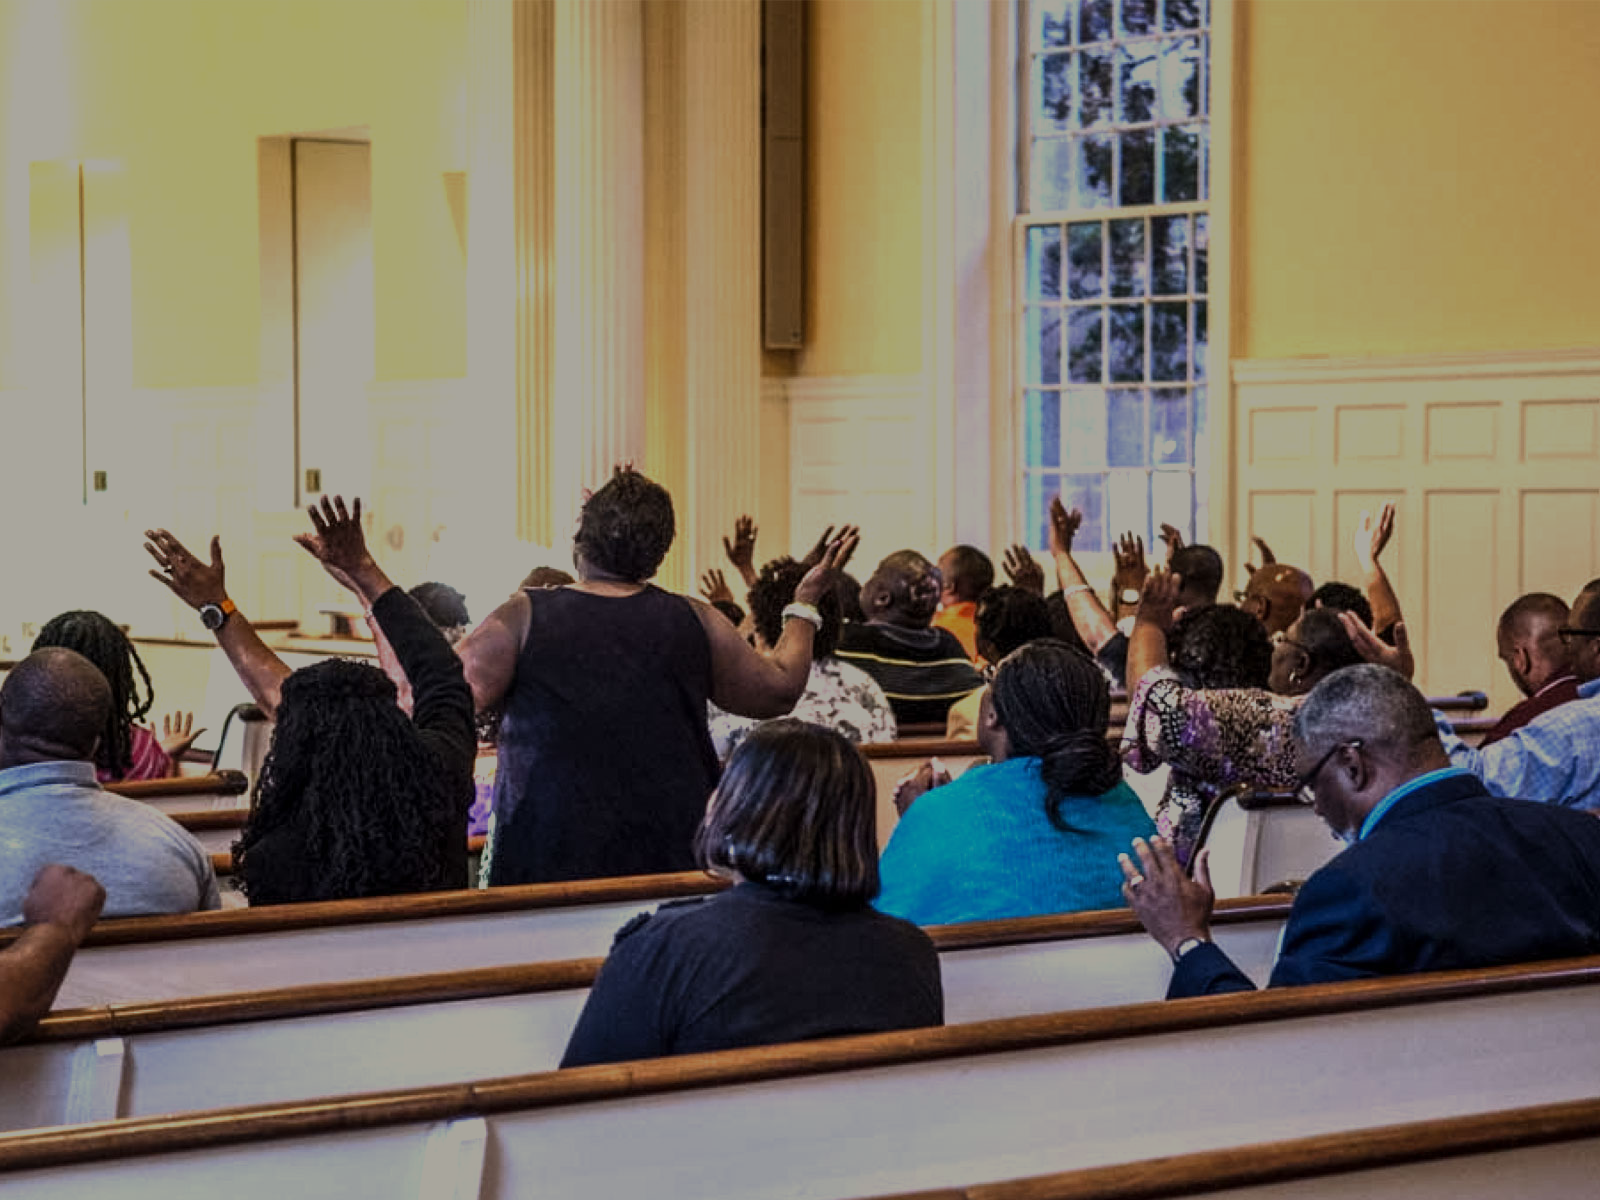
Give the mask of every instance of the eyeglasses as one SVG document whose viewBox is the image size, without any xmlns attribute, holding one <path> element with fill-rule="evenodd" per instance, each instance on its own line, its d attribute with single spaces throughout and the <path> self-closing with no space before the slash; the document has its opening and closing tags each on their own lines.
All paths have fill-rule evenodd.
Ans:
<svg viewBox="0 0 1600 1200">
<path fill-rule="evenodd" d="M 1353 739 L 1348 741 L 1337 743 L 1328 750 L 1309 771 L 1299 778 L 1296 788 L 1296 795 L 1300 802 L 1308 806 L 1315 802 L 1316 780 L 1327 764 L 1338 751 L 1349 748 L 1358 749 L 1363 745 L 1362 739 Z"/>
<path fill-rule="evenodd" d="M 1600 638 L 1600 630 L 1596 630 L 1568 627 L 1559 627 L 1556 632 L 1563 644 L 1569 643 L 1573 638 Z"/>
</svg>

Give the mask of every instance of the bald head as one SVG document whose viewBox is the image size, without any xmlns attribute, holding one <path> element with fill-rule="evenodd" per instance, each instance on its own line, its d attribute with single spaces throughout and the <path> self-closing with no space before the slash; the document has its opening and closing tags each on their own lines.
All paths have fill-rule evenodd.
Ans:
<svg viewBox="0 0 1600 1200">
<path fill-rule="evenodd" d="M 1261 620 L 1270 636 L 1283 633 L 1297 620 L 1314 592 L 1313 582 L 1306 572 L 1286 564 L 1276 563 L 1260 568 L 1250 577 L 1241 606 Z"/>
<path fill-rule="evenodd" d="M 0 688 L 0 767 L 55 760 L 91 761 L 101 732 L 105 727 L 112 705 L 111 689 L 104 676 L 87 658 L 65 648 L 47 648 L 33 652 L 13 669 Z"/>
<path fill-rule="evenodd" d="M 921 629 L 929 627 L 939 602 L 942 585 L 941 573 L 921 554 L 913 550 L 901 550 L 891 554 L 881 561 L 861 590 L 861 603 L 868 623 L 882 623 Z"/>
<path fill-rule="evenodd" d="M 1497 629 L 1497 652 L 1516 686 L 1529 697 L 1570 670 L 1570 655 L 1558 632 L 1568 622 L 1568 605 L 1558 597 L 1547 593 L 1530 593 L 1515 600 L 1501 615 Z"/>
</svg>

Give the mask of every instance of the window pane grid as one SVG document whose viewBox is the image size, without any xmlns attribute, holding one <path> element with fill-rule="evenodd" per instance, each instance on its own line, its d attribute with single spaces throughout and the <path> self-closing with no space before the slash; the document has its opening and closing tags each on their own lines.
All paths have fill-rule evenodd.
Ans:
<svg viewBox="0 0 1600 1200">
<path fill-rule="evenodd" d="M 1046 544 L 1043 504 L 1056 493 L 1085 514 L 1076 545 L 1088 552 L 1109 550 L 1116 535 L 1129 528 L 1148 540 L 1163 521 L 1193 533 L 1204 514 L 1209 169 L 1210 13 L 1206 0 L 1031 0 L 1026 15 L 1024 188 L 1032 215 L 1019 221 L 1022 354 L 1019 400 L 1023 408 L 1023 529 L 1032 545 Z"/>
</svg>

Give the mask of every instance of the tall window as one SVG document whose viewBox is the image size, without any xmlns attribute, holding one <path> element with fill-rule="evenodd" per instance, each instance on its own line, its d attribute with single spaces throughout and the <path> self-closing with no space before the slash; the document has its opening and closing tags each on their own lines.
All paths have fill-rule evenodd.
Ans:
<svg viewBox="0 0 1600 1200">
<path fill-rule="evenodd" d="M 1205 535 L 1207 284 L 1209 169 L 1209 0 L 1032 0 L 1024 5 L 1023 214 L 1018 220 L 1019 281 L 1022 305 L 1019 403 L 1023 436 L 1022 527 L 1035 547 L 1045 545 L 1045 504 L 1056 493 L 1085 514 L 1077 544 L 1084 551 L 1104 551 L 1123 529 L 1141 533 L 1149 546 L 1160 523 L 1174 524 L 1190 539 Z"/>
</svg>

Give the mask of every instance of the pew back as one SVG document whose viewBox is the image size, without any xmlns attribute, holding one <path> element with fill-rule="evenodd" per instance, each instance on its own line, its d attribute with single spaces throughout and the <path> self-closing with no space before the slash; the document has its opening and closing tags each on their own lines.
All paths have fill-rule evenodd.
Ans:
<svg viewBox="0 0 1600 1200">
<path fill-rule="evenodd" d="M 314 986 L 201 1000 L 58 1012 L 42 1023 L 34 1043 L 0 1052 L 0 1069 L 11 1085 L 0 1092 L 0 1130 L 256 1103 L 312 1099 L 319 1095 L 451 1083 L 495 1075 L 510 1065 L 522 1071 L 555 1069 L 600 960 L 585 959 L 348 985 Z M 1074 918 L 1039 918 L 933 931 L 940 942 L 947 1022 L 956 1023 L 1140 1002 L 1161 997 L 1171 970 L 1163 952 L 1140 931 L 1125 931 L 1126 915 L 1106 912 L 1090 923 Z M 1260 916 L 1218 925 L 1218 941 L 1259 982 L 1267 977 L 1287 904 L 1260 904 Z M 1064 936 L 1035 941 L 1055 929 Z"/>
<path fill-rule="evenodd" d="M 276 1196 L 288 1178 L 302 1195 L 595 1196 L 825 1198 L 939 1187 L 1143 1160 L 1154 1142 L 1177 1154 L 1343 1131 L 1379 1120 L 1422 1120 L 1585 1098 L 1600 1070 L 1600 963 L 1585 961 L 1527 970 L 1503 969 L 1146 1005 L 582 1069 L 395 1093 L 0 1136 L 0 1173 L 10 1198 L 82 1196 L 104 1188 L 176 1196 L 223 1188 L 231 1196 Z"/>
</svg>

